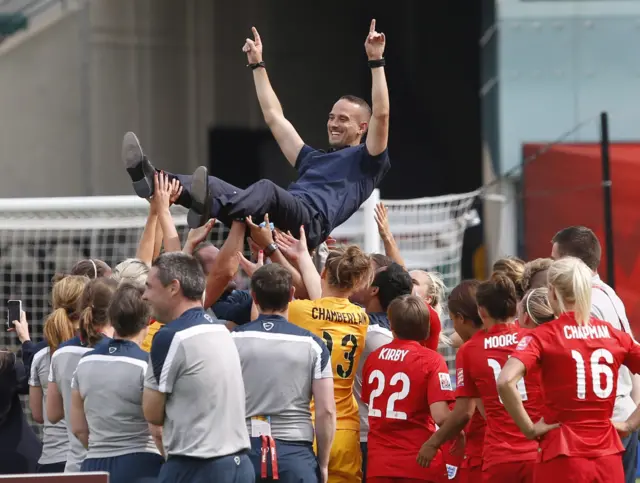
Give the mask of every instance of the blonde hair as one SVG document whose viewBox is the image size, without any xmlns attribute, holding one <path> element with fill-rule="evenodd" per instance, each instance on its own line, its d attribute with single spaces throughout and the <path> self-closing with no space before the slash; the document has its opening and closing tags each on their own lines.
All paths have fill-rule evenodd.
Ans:
<svg viewBox="0 0 640 483">
<path fill-rule="evenodd" d="M 340 248 L 331 250 L 328 255 L 325 264 L 325 271 L 329 285 L 340 290 L 355 290 L 366 283 L 367 285 L 371 283 L 373 277 L 373 273 L 370 256 L 365 253 L 356 245 L 351 245 L 345 248 Z"/>
<path fill-rule="evenodd" d="M 510 257 L 505 257 L 498 260 L 493 264 L 492 271 L 502 273 L 508 277 L 512 281 L 515 288 L 518 299 L 521 299 L 524 294 L 523 286 L 522 285 L 524 272 L 525 262 L 518 257 L 508 256 Z"/>
<path fill-rule="evenodd" d="M 148 274 L 150 270 L 149 266 L 140 260 L 135 258 L 131 258 L 123 261 L 114 268 L 111 278 L 116 281 L 119 285 L 126 283 L 139 287 L 144 288 Z"/>
<path fill-rule="evenodd" d="M 83 276 L 66 276 L 57 281 L 53 286 L 51 297 L 53 311 L 47 318 L 44 324 L 43 333 L 52 355 L 61 343 L 74 337 L 77 324 L 80 318 L 79 301 L 90 278 Z"/>
<path fill-rule="evenodd" d="M 588 268 L 586 264 L 579 259 L 574 257 L 565 257 L 553 262 L 548 271 L 548 281 L 556 296 L 558 303 L 559 309 L 561 313 L 567 312 L 567 306 L 572 304 L 575 314 L 575 318 L 578 325 L 589 325 L 591 310 L 592 271 Z"/>
<path fill-rule="evenodd" d="M 539 273 L 547 271 L 553 262 L 553 260 L 549 258 L 539 258 L 528 262 L 524 266 L 524 270 L 521 283 L 523 291 L 527 292 L 532 289 L 538 288 L 540 287 L 534 287 L 533 284 L 534 279 Z"/>
<path fill-rule="evenodd" d="M 540 287 L 528 291 L 523 298 L 521 303 L 524 310 L 536 325 L 551 321 L 555 319 L 555 315 L 550 305 L 548 297 L 548 289 L 545 287 Z"/>
</svg>

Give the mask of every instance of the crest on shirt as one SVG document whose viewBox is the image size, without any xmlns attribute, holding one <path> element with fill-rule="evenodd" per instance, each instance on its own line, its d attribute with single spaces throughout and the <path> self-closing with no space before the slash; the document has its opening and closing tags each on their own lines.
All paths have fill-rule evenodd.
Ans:
<svg viewBox="0 0 640 483">
<path fill-rule="evenodd" d="M 519 342 L 517 345 L 515 350 L 521 351 L 525 349 L 529 344 L 532 339 L 532 336 L 524 336 Z"/>
<path fill-rule="evenodd" d="M 449 374 L 447 373 L 438 373 L 440 384 L 441 390 L 443 390 L 452 391 L 453 389 L 451 379 Z"/>
<path fill-rule="evenodd" d="M 271 322 L 265 322 L 261 325 L 263 325 L 263 327 L 266 331 L 270 331 L 274 326 L 275 325 Z"/>
<path fill-rule="evenodd" d="M 109 353 L 112 354 L 117 351 L 117 347 L 111 346 L 113 347 L 109 347 Z"/>
<path fill-rule="evenodd" d="M 457 370 L 456 375 L 456 384 L 459 388 L 460 387 L 464 386 L 464 372 L 462 368 L 461 368 Z"/>
<path fill-rule="evenodd" d="M 453 480 L 456 476 L 458 467 L 452 465 L 446 464 L 447 476 L 449 480 Z"/>
</svg>

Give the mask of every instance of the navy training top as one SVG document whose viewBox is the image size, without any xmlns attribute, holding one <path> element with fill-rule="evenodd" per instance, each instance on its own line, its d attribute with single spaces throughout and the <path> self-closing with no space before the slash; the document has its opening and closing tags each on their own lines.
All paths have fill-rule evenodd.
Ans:
<svg viewBox="0 0 640 483">
<path fill-rule="evenodd" d="M 372 156 L 368 153 L 365 143 L 328 152 L 317 150 L 307 145 L 303 146 L 297 158 L 295 166 L 299 174 L 299 179 L 287 188 L 290 193 L 308 204 L 322 216 L 327 226 L 327 233 L 350 218 L 369 197 L 373 191 L 380 183 L 390 168 L 388 149 L 376 156 Z"/>
</svg>

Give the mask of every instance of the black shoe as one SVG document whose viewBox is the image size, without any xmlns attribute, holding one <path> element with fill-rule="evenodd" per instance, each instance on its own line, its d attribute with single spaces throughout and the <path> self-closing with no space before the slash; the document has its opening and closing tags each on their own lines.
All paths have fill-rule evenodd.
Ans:
<svg viewBox="0 0 640 483">
<path fill-rule="evenodd" d="M 153 195 L 154 187 L 154 179 L 155 169 L 144 154 L 137 137 L 133 132 L 127 132 L 124 136 L 122 146 L 122 159 L 126 169 L 133 182 L 133 186 L 136 193 L 139 197 L 147 199 Z"/>
<path fill-rule="evenodd" d="M 191 207 L 187 216 L 187 221 L 190 228 L 194 229 L 204 225 L 210 219 L 211 194 L 209 190 L 208 177 L 208 171 L 206 167 L 200 165 L 193 174 L 190 193 L 191 197 Z"/>
</svg>

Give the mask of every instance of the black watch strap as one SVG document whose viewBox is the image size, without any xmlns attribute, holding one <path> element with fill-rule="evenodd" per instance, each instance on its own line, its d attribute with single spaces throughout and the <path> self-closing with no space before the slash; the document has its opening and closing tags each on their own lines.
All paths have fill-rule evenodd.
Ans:
<svg viewBox="0 0 640 483">
<path fill-rule="evenodd" d="M 268 257 L 274 253 L 278 248 L 278 245 L 275 243 L 271 243 L 265 248 L 264 253 L 265 256 Z"/>
<path fill-rule="evenodd" d="M 261 62 L 249 64 L 246 66 L 254 70 L 261 67 L 265 68 L 265 63 L 266 62 L 262 61 Z"/>
<path fill-rule="evenodd" d="M 369 68 L 373 69 L 374 68 L 384 67 L 386 64 L 384 56 L 383 58 L 375 60 L 369 60 L 368 63 Z"/>
</svg>

